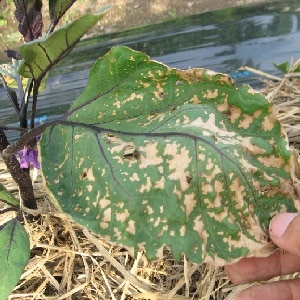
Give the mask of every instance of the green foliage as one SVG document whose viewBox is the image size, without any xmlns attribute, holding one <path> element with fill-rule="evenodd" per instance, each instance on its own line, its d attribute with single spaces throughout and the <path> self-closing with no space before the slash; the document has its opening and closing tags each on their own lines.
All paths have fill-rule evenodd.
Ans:
<svg viewBox="0 0 300 300">
<path fill-rule="evenodd" d="M 277 64 L 274 63 L 274 66 L 279 70 L 284 73 L 287 73 L 288 72 L 290 68 L 290 64 L 287 62 L 283 62 L 285 63 Z"/>
<path fill-rule="evenodd" d="M 164 245 L 170 246 L 177 260 L 182 252 L 195 263 L 209 262 L 218 265 L 230 262 L 244 256 L 259 255 L 269 251 L 267 228 L 272 215 L 282 210 L 295 211 L 295 196 L 292 182 L 293 176 L 292 155 L 272 104 L 248 86 L 236 88 L 230 77 L 203 69 L 177 70 L 150 60 L 148 56 L 125 47 L 116 47 L 97 61 L 91 71 L 88 83 L 84 91 L 60 122 L 53 124 L 44 132 L 40 145 L 42 170 L 47 186 L 55 204 L 79 223 L 107 239 L 134 249 L 145 248 L 148 258 L 153 259 L 161 257 Z"/>
<path fill-rule="evenodd" d="M 3 27 L 7 25 L 7 20 L 1 19 L 0 17 L 0 27 Z"/>
<path fill-rule="evenodd" d="M 20 64 L 18 71 L 23 77 L 33 78 L 38 81 L 42 79 L 49 70 L 63 57 L 70 52 L 84 34 L 102 18 L 103 14 L 99 13 L 100 14 L 89 14 L 85 15 L 71 23 L 62 27 L 46 37 L 25 44 L 21 46 L 20 51 L 23 59 Z M 110 7 L 105 7 L 102 12 L 108 9 Z"/>
<path fill-rule="evenodd" d="M 22 59 L 19 64 L 20 53 L 10 50 L 6 51 L 8 56 L 14 59 L 13 65 L 0 65 L 0 82 L 4 87 L 20 121 L 20 127 L 27 128 L 27 117 L 28 103 L 32 102 L 30 127 L 33 128 L 38 93 L 45 83 L 45 77 L 48 71 L 63 57 L 70 52 L 84 34 L 102 18 L 102 12 L 108 9 L 108 5 L 96 15 L 86 15 L 75 21 L 53 32 L 55 26 L 64 13 L 70 8 L 74 1 L 66 0 L 49 1 L 49 7 L 51 19 L 51 24 L 44 38 L 36 39 L 42 35 L 43 22 L 41 9 L 42 1 L 38 0 L 31 1 L 25 0 L 14 1 L 15 7 L 15 16 L 19 23 L 18 28 L 25 40 L 30 42 L 24 44 L 20 49 Z M 1 280 L 0 287 L 0 300 L 7 298 L 17 283 L 28 261 L 30 253 L 30 247 L 28 235 L 19 221 L 19 201 L 0 184 L 0 200 L 14 206 L 0 210 L 1 220 L 6 219 L 0 227 L 0 276 Z M 4 161 L 8 167 L 13 178 L 19 185 L 20 195 L 24 206 L 33 209 L 37 208 L 34 196 L 29 172 L 23 172 L 15 155 L 16 150 L 9 154 L 5 154 L 9 144 L 3 128 L 0 126 L 0 146 Z M 30 152 L 35 143 L 36 136 L 29 134 L 29 138 L 25 142 L 17 141 Z M 32 162 L 30 155 L 25 155 L 24 160 L 28 162 Z M 6 216 L 12 212 L 14 216 Z M 18 88 L 17 92 L 11 88 Z M 15 71 L 18 65 L 18 72 Z"/>
<path fill-rule="evenodd" d="M 20 205 L 18 200 L 6 189 L 5 188 L 4 186 L 0 184 L 0 200 L 5 202 L 13 206 L 19 207 L 19 205 Z"/>
<path fill-rule="evenodd" d="M 16 217 L 1 226 L 0 235 L 0 266 L 1 264 L 0 273 L 1 280 L 0 291 L 0 300 L 6 300 L 9 295 L 15 286 L 18 282 L 23 271 L 29 259 L 30 254 L 30 250 L 29 239 L 27 234 L 25 230 Z"/>
<path fill-rule="evenodd" d="M 279 70 L 285 74 L 291 72 L 291 71 L 294 72 L 300 72 L 300 65 L 299 65 L 294 68 L 292 68 L 289 62 L 283 62 L 285 63 L 277 64 L 274 63 L 274 66 Z"/>
<path fill-rule="evenodd" d="M 4 186 L 0 184 L 0 200 L 12 206 L 4 209 L 0 210 L 1 223 L 0 228 L 0 266 L 1 264 L 0 273 L 1 280 L 0 289 L 0 300 L 6 300 L 13 289 L 18 282 L 23 271 L 29 259 L 30 251 L 29 239 L 27 233 L 18 220 L 18 211 L 20 206 L 19 202 Z"/>
<path fill-rule="evenodd" d="M 49 11 L 51 22 L 55 23 L 56 25 L 59 20 L 74 3 L 77 0 L 67 0 L 63 1 L 59 0 L 49 0 Z"/>
</svg>

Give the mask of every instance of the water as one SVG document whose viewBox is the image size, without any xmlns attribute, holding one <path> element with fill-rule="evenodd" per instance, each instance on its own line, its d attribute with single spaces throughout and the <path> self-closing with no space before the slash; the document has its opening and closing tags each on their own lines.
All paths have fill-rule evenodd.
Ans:
<svg viewBox="0 0 300 300">
<path fill-rule="evenodd" d="M 276 75 L 281 73 L 275 69 L 273 63 L 281 63 L 292 59 L 297 60 L 300 56 L 300 0 L 274 3 L 263 5 L 222 10 L 178 19 L 160 24 L 103 36 L 96 37 L 82 41 L 63 61 L 52 70 L 48 79 L 46 89 L 41 93 L 38 103 L 38 108 L 37 122 L 43 122 L 54 119 L 65 112 L 74 99 L 80 95 L 87 81 L 89 70 L 95 60 L 108 51 L 112 46 L 125 45 L 148 54 L 151 58 L 176 68 L 186 69 L 192 67 L 202 67 L 231 74 L 236 80 L 237 84 L 248 83 L 258 88 L 259 82 L 256 75 L 236 72 L 238 68 L 245 65 Z M 5 91 L 0 87 L 0 125 L 16 124 L 17 120 L 7 98 Z M 14 134 L 10 137 L 14 140 Z"/>
</svg>

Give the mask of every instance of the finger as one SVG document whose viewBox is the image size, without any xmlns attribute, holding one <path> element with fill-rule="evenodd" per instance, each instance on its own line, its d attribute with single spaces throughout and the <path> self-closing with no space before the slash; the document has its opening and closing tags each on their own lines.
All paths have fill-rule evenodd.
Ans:
<svg viewBox="0 0 300 300">
<path fill-rule="evenodd" d="M 300 270 L 300 257 L 287 253 L 278 250 L 270 255 L 270 256 L 262 258 L 245 258 L 234 264 L 229 265 L 225 266 L 225 270 L 230 280 L 234 283 L 238 284 L 242 284 L 256 281 L 267 280 L 272 278 L 276 276 L 283 275 L 291 274 Z"/>
<path fill-rule="evenodd" d="M 286 280 L 280 281 L 258 286 L 253 286 L 241 292 L 235 299 L 238 300 L 251 300 L 255 299 L 274 300 L 287 300 L 300 299 L 300 279 L 296 279 L 292 280 Z"/>
<path fill-rule="evenodd" d="M 279 247 L 283 249 L 292 254 L 300 256 L 300 214 L 296 213 L 280 213 L 273 218 L 270 224 L 270 228 L 269 228 L 271 240 Z"/>
</svg>

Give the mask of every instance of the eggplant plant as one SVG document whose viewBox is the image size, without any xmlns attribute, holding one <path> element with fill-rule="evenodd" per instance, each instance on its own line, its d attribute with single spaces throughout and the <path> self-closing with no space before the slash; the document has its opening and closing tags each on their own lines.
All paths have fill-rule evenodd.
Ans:
<svg viewBox="0 0 300 300">
<path fill-rule="evenodd" d="M 86 88 L 69 109 L 60 119 L 24 132 L 20 140 L 3 151 L 3 157 L 8 158 L 13 156 L 36 136 L 42 135 L 38 143 L 41 169 L 50 200 L 56 208 L 69 215 L 71 219 L 104 238 L 132 250 L 133 254 L 142 249 L 150 260 L 162 258 L 164 246 L 170 247 L 175 258 L 179 260 L 181 253 L 194 263 L 209 263 L 217 266 L 226 264 L 247 256 L 261 256 L 272 252 L 275 248 L 268 238 L 268 226 L 272 216 L 281 211 L 298 211 L 299 207 L 294 185 L 298 179 L 295 173 L 298 161 L 289 145 L 285 132 L 277 119 L 274 105 L 247 85 L 237 88 L 230 76 L 203 69 L 178 70 L 154 61 L 144 54 L 122 46 L 112 48 L 106 55 L 99 58 L 92 68 Z M 50 34 L 46 39 L 39 39 L 21 47 L 17 74 L 39 84 L 51 66 L 67 53 L 65 49 L 79 40 L 71 37 L 87 24 L 94 24 L 99 16 L 87 15 L 70 25 Z M 6 231 L 12 232 L 13 223 Z M 55 46 L 54 41 L 59 41 L 60 47 Z"/>
</svg>

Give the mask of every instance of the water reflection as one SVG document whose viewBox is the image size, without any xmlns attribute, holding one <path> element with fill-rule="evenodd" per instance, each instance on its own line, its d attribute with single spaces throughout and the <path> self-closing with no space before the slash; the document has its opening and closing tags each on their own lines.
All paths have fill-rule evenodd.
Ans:
<svg viewBox="0 0 300 300">
<path fill-rule="evenodd" d="M 85 41 L 77 48 L 69 58 L 71 63 L 75 64 L 74 68 L 79 67 L 81 63 L 91 64 L 101 55 L 114 45 L 127 45 L 134 49 L 142 51 L 154 58 L 176 68 L 205 67 L 222 72 L 234 72 L 239 67 L 246 64 L 267 71 L 273 71 L 273 60 L 280 62 L 284 60 L 289 60 L 291 56 L 298 55 L 299 49 L 298 41 L 300 28 L 299 21 L 300 15 L 298 11 L 300 7 L 300 1 L 282 2 L 243 8 L 227 9 L 184 18 L 174 21 L 116 34 L 98 37 Z"/>
<path fill-rule="evenodd" d="M 299 47 L 300 33 L 300 0 L 281 3 L 280 2 L 256 6 L 223 10 L 182 18 L 164 23 L 108 35 L 96 37 L 82 41 L 76 49 L 67 57 L 51 72 L 46 89 L 40 96 L 38 107 L 41 120 L 50 119 L 65 112 L 70 103 L 79 96 L 86 83 L 89 69 L 98 57 L 102 55 L 115 45 L 126 45 L 134 49 L 145 52 L 154 59 L 173 67 L 184 69 L 191 67 L 204 67 L 220 72 L 230 73 L 240 82 L 250 82 L 254 84 L 251 77 L 236 76 L 236 70 L 240 67 L 246 65 L 272 73 L 277 72 L 272 64 L 290 60 L 293 56 L 297 60 L 300 55 Z M 0 88 L 0 112 L 1 124 L 8 124 L 17 121 L 3 91 Z"/>
</svg>

